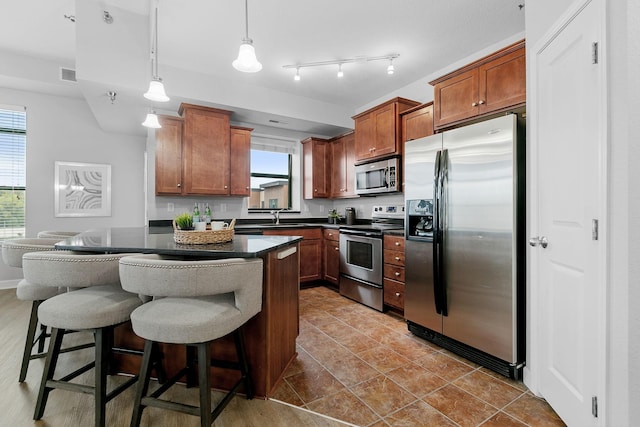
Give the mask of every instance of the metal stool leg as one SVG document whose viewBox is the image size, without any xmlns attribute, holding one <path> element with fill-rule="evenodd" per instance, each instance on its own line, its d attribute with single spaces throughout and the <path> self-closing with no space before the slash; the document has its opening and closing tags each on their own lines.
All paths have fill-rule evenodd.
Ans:
<svg viewBox="0 0 640 427">
<path fill-rule="evenodd" d="M 151 371 L 151 362 L 154 344 L 151 340 L 145 340 L 144 351 L 140 372 L 140 376 L 138 380 L 134 402 L 132 418 L 130 425 L 132 427 L 138 427 L 141 421 L 142 413 L 145 407 L 141 402 L 143 397 L 147 395 Z"/>
<path fill-rule="evenodd" d="M 210 427 L 212 423 L 211 400 L 210 373 L 211 355 L 209 343 L 200 343 L 197 345 L 198 359 L 198 373 L 200 402 L 200 407 L 201 427 Z"/>
<path fill-rule="evenodd" d="M 41 301 L 33 301 L 32 304 L 31 313 L 28 327 L 26 340 L 24 349 L 19 378 L 20 383 L 24 382 L 28 369 L 29 364 L 31 357 L 32 350 L 34 343 L 35 335 L 38 324 L 38 318 L 37 314 L 39 305 Z M 44 340 L 42 340 L 42 345 L 44 345 Z"/>
<path fill-rule="evenodd" d="M 46 358 L 35 411 L 34 416 L 34 420 L 38 420 L 42 418 L 48 397 L 49 394 L 52 389 L 51 387 L 47 387 L 47 382 L 53 379 L 53 377 L 59 354 L 64 334 L 64 331 L 57 328 L 52 328 L 48 351 Z"/>
<path fill-rule="evenodd" d="M 110 328 L 100 328 L 95 331 L 95 387 L 94 391 L 95 413 L 95 426 L 104 427 L 106 418 L 107 388 L 107 375 L 109 362 L 108 361 L 111 347 L 109 338 Z"/>
</svg>

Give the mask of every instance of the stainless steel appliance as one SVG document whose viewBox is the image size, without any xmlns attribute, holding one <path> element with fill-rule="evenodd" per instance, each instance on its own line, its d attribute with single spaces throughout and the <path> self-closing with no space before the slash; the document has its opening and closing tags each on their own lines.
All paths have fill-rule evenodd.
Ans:
<svg viewBox="0 0 640 427">
<path fill-rule="evenodd" d="M 340 293 L 343 295 L 377 310 L 383 311 L 383 231 L 392 229 L 403 230 L 404 205 L 386 205 L 372 207 L 372 222 L 345 226 L 340 228 Z"/>
<path fill-rule="evenodd" d="M 345 221 L 347 225 L 351 225 L 355 224 L 356 214 L 356 209 L 353 207 L 348 207 L 346 208 L 345 209 Z"/>
<path fill-rule="evenodd" d="M 358 195 L 368 195 L 400 191 L 400 162 L 398 157 L 394 157 L 375 161 L 358 165 L 355 166 L 355 190 Z"/>
<path fill-rule="evenodd" d="M 524 266 L 524 132 L 519 132 L 518 116 L 512 114 L 405 143 L 405 202 L 406 206 L 405 312 L 410 331 L 486 367 L 513 378 L 519 378 L 524 364 Z"/>
</svg>

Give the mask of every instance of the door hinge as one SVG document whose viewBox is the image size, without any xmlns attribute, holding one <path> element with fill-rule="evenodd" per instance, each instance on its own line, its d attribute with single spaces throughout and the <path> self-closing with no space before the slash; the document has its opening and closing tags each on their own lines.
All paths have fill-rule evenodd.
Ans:
<svg viewBox="0 0 640 427">
<path fill-rule="evenodd" d="M 592 64 L 598 64 L 598 42 L 593 42 L 592 45 Z"/>
<path fill-rule="evenodd" d="M 592 219 L 592 240 L 598 240 L 599 234 L 599 223 L 597 219 Z"/>
<path fill-rule="evenodd" d="M 598 416 L 598 409 L 597 396 L 593 396 L 592 399 L 592 413 L 593 417 L 597 418 Z"/>
</svg>

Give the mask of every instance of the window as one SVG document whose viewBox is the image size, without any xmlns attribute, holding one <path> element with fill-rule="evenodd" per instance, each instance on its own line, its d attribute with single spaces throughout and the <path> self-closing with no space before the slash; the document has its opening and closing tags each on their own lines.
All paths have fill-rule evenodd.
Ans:
<svg viewBox="0 0 640 427">
<path fill-rule="evenodd" d="M 249 210 L 264 209 L 291 209 L 291 154 L 280 152 L 251 149 L 251 193 L 249 203 Z"/>
<path fill-rule="evenodd" d="M 26 147 L 26 113 L 23 108 L 0 105 L 0 239 L 19 237 L 25 236 L 25 169 Z"/>
</svg>

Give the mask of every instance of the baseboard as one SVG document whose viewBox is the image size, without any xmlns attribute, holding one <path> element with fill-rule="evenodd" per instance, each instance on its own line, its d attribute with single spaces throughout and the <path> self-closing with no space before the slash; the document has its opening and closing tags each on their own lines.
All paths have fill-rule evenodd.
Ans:
<svg viewBox="0 0 640 427">
<path fill-rule="evenodd" d="M 20 280 L 21 279 L 13 279 L 11 280 L 6 280 L 0 281 L 0 289 L 6 289 L 17 288 L 17 285 Z"/>
</svg>

